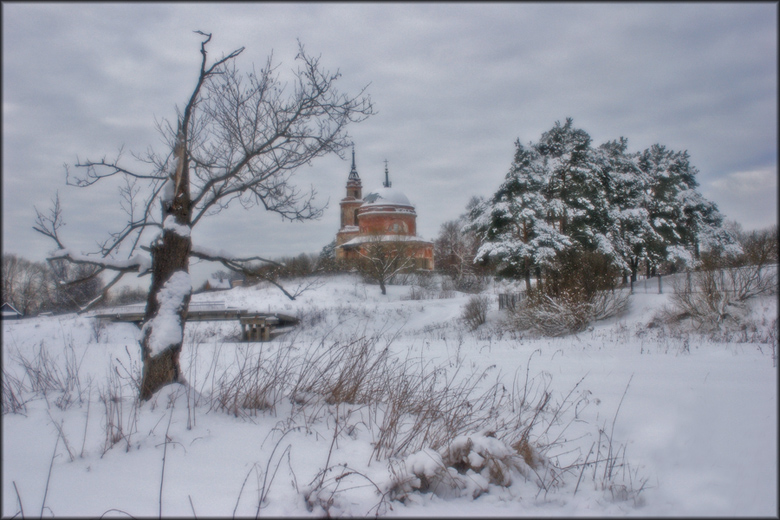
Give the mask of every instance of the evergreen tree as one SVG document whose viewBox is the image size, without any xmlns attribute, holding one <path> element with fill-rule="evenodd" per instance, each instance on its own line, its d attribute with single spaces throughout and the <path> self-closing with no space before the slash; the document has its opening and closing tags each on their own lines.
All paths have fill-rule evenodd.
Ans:
<svg viewBox="0 0 780 520">
<path fill-rule="evenodd" d="M 721 247 L 736 251 L 739 247 L 733 237 L 722 228 L 723 217 L 715 204 L 707 200 L 698 192 L 697 169 L 691 164 L 687 151 L 675 152 L 658 143 L 643 151 L 637 164 L 647 179 L 649 198 L 647 202 L 648 220 L 655 233 L 648 241 L 647 256 L 649 270 L 654 269 L 663 262 L 668 261 L 686 268 L 694 267 L 700 256 L 701 248 Z"/>
<path fill-rule="evenodd" d="M 723 218 L 716 206 L 697 191 L 696 168 L 691 165 L 687 152 L 675 152 L 657 144 L 640 153 L 629 153 L 626 138 L 604 143 L 594 150 L 588 133 L 574 127 L 571 117 L 562 125 L 559 121 L 535 143 L 524 146 L 517 140 L 514 159 L 503 183 L 490 199 L 478 201 L 470 210 L 468 228 L 478 232 L 483 242 L 475 260 L 489 258 L 500 260 L 500 274 L 525 279 L 529 288 L 531 272 L 556 272 L 563 264 L 571 265 L 573 255 L 602 256 L 621 273 L 625 282 L 629 275 L 635 281 L 640 263 L 646 261 L 650 270 L 670 260 L 689 268 L 695 264 L 702 248 L 738 249 L 735 241 L 722 227 Z"/>
<path fill-rule="evenodd" d="M 529 285 L 532 269 L 550 264 L 558 252 L 573 245 L 552 219 L 558 214 L 564 214 L 564 209 L 560 201 L 552 202 L 549 197 L 555 191 L 548 189 L 552 179 L 543 157 L 534 147 L 526 148 L 517 140 L 513 163 L 503 183 L 491 199 L 475 203 L 469 215 L 471 224 L 468 228 L 481 234 L 483 243 L 477 254 L 477 260 L 492 258 L 500 261 L 499 272 L 508 276 L 523 277 Z"/>
<path fill-rule="evenodd" d="M 649 222 L 649 196 L 647 192 L 647 178 L 638 166 L 639 153 L 627 153 L 628 140 L 622 137 L 620 139 L 602 144 L 597 150 L 598 173 L 603 190 L 605 199 L 602 203 L 606 214 L 606 235 L 614 250 L 613 256 L 616 264 L 623 274 L 624 284 L 630 274 L 632 281 L 636 281 L 639 264 L 646 255 L 646 244 L 659 239 Z"/>
</svg>

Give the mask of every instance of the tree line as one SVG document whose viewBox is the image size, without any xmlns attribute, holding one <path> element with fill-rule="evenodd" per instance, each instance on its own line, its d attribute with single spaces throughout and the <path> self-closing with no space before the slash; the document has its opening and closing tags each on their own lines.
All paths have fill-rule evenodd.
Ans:
<svg viewBox="0 0 780 520">
<path fill-rule="evenodd" d="M 85 264 L 70 264 L 64 261 L 36 262 L 14 254 L 7 253 L 2 255 L 2 301 L 9 303 L 26 317 L 50 312 L 54 314 L 77 312 L 101 296 L 105 284 L 101 278 L 94 275 L 96 268 Z M 125 286 L 112 292 L 100 305 L 123 305 L 145 301 L 147 291 L 140 288 Z"/>
</svg>

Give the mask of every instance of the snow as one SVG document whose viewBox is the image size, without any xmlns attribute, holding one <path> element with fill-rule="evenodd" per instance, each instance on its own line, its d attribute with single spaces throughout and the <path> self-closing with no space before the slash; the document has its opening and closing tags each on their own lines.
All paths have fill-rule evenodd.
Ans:
<svg viewBox="0 0 780 520">
<path fill-rule="evenodd" d="M 163 229 L 171 231 L 176 234 L 183 237 L 191 237 L 191 229 L 189 226 L 178 224 L 175 219 L 174 215 L 168 215 L 163 223 Z"/>
<path fill-rule="evenodd" d="M 164 284 L 157 296 L 159 307 L 157 315 L 144 325 L 141 334 L 145 334 L 147 330 L 151 330 L 148 344 L 151 356 L 156 356 L 170 347 L 181 343 L 183 339 L 182 333 L 180 313 L 185 298 L 190 295 L 192 289 L 189 272 L 181 271 L 175 271 Z"/>
<path fill-rule="evenodd" d="M 152 400 L 134 408 L 133 378 L 140 369 L 139 328 L 129 323 L 98 323 L 77 314 L 3 322 L 2 514 L 36 516 L 201 516 L 392 516 L 489 517 L 592 516 L 778 516 L 778 435 L 776 345 L 777 296 L 754 299 L 749 315 L 759 332 L 751 341 L 719 342 L 703 336 L 648 326 L 658 310 L 669 303 L 670 285 L 659 295 L 656 284 L 637 285 L 628 314 L 598 323 L 586 332 L 561 338 L 535 338 L 503 330 L 494 292 L 505 290 L 497 285 L 485 290 L 494 298 L 486 324 L 471 332 L 458 323 L 470 295 L 455 292 L 451 298 L 410 299 L 410 286 L 388 285 L 388 295 L 350 275 L 322 278 L 321 283 L 292 302 L 269 284 L 220 292 L 227 306 L 297 315 L 302 323 L 295 330 L 266 343 L 235 343 L 237 324 L 230 322 L 188 322 L 180 362 L 189 385 L 167 385 Z M 441 380 L 475 382 L 475 397 L 498 381 L 510 394 L 527 391 L 530 399 L 549 393 L 555 419 L 547 412 L 529 433 L 531 442 L 548 447 L 538 453 L 547 461 L 531 471 L 508 443 L 484 429 L 451 432 L 449 443 L 437 450 L 424 443 L 390 459 L 372 457 L 386 410 L 356 403 L 318 401 L 306 407 L 281 398 L 273 408 L 246 410 L 238 415 L 207 405 L 210 389 L 238 370 L 246 356 L 262 357 L 265 371 L 288 356 L 313 357 L 329 345 L 357 338 L 376 338 L 375 346 L 421 370 L 437 370 Z M 560 467 L 605 453 L 610 444 L 623 461 L 610 487 L 603 487 L 605 466 L 570 469 L 544 490 L 536 482 Z M 189 288 L 187 273 L 177 273 L 168 283 L 161 303 L 171 312 Z M 81 383 L 60 391 L 30 377 L 47 367 L 58 367 L 61 381 L 74 372 Z M 24 381 L 24 409 L 8 414 L 6 382 Z M 491 481 L 489 462 L 502 464 L 512 482 L 503 486 Z M 469 468 L 460 473 L 449 465 L 457 456 Z M 422 477 L 440 486 L 421 491 Z M 759 342 L 758 336 L 774 333 L 775 343 Z M 113 423 L 116 443 L 109 442 L 108 423 Z M 206 302 L 211 295 L 198 294 L 192 300 Z"/>
<path fill-rule="evenodd" d="M 392 235 L 378 235 L 362 236 L 356 237 L 337 247 L 354 246 L 366 243 L 387 242 L 398 242 L 402 241 L 407 242 L 414 242 L 431 243 L 425 240 L 420 237 L 416 236 L 402 235 L 394 234 Z"/>
</svg>

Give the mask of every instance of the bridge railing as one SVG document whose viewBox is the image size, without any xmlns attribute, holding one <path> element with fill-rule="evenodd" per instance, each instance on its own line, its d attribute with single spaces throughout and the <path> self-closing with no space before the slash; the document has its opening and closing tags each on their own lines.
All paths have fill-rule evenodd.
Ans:
<svg viewBox="0 0 780 520">
<path fill-rule="evenodd" d="M 144 313 L 146 308 L 145 302 L 140 304 L 136 304 L 114 307 L 99 309 L 91 312 L 90 314 L 131 314 Z M 225 301 L 203 301 L 199 302 L 190 302 L 188 309 L 190 311 L 216 311 L 227 310 L 228 308 Z"/>
</svg>

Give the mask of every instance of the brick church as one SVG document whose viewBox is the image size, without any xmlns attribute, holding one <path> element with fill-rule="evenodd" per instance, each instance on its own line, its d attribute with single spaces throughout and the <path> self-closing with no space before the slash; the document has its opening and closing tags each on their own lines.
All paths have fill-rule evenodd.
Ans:
<svg viewBox="0 0 780 520">
<path fill-rule="evenodd" d="M 433 243 L 418 237 L 416 231 L 416 213 L 415 208 L 406 196 L 398 190 L 391 187 L 387 165 L 385 167 L 385 179 L 383 187 L 362 197 L 362 184 L 355 165 L 355 154 L 353 146 L 351 168 L 346 185 L 346 197 L 341 200 L 341 225 L 336 237 L 336 258 L 340 260 L 359 259 L 361 249 L 366 243 L 376 241 L 400 241 L 409 246 L 409 253 L 414 259 L 417 268 L 429 270 L 434 269 Z"/>
</svg>

